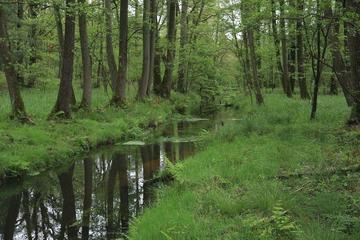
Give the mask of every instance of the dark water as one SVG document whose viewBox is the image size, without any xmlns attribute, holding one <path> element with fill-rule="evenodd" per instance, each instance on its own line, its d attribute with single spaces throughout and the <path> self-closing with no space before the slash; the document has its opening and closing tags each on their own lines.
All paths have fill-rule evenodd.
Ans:
<svg viewBox="0 0 360 240">
<path fill-rule="evenodd" d="M 155 130 L 161 137 L 153 143 L 142 145 L 124 145 L 110 148 L 100 149 L 81 159 L 76 159 L 69 165 L 55 171 L 50 171 L 29 179 L 21 183 L 0 187 L 0 239 L 113 239 L 125 237 L 132 219 L 142 213 L 155 197 L 152 190 L 154 178 L 160 169 L 164 168 L 168 161 L 175 162 L 183 159 L 195 153 L 196 149 L 194 142 L 196 136 L 204 129 L 213 129 L 224 124 L 220 121 L 201 120 L 197 121 L 191 121 L 171 122 L 160 130 Z"/>
</svg>

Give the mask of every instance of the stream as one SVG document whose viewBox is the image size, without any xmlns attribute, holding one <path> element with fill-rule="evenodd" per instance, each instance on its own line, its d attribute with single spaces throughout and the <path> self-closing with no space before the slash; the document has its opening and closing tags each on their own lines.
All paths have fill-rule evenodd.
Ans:
<svg viewBox="0 0 360 240">
<path fill-rule="evenodd" d="M 184 159 L 196 153 L 196 138 L 203 130 L 214 130 L 235 119 L 229 118 L 228 114 L 221 114 L 213 119 L 192 119 L 177 121 L 171 121 L 155 130 L 158 139 L 150 143 L 135 141 L 124 143 L 111 147 L 100 148 L 79 159 L 75 159 L 66 166 L 62 168 L 46 172 L 34 177 L 29 177 L 22 182 L 9 184 L 0 188 L 0 240 L 18 239 L 117 239 L 126 237 L 131 221 L 143 212 L 145 208 L 151 204 L 155 197 L 152 190 L 154 186 L 153 180 L 157 173 L 167 165 L 168 161 L 174 163 Z"/>
</svg>

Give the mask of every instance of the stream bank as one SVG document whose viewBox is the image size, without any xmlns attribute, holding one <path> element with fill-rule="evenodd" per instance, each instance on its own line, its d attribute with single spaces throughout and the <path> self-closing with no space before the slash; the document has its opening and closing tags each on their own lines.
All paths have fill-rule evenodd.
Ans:
<svg viewBox="0 0 360 240">
<path fill-rule="evenodd" d="M 178 239 L 241 239 L 272 240 L 286 239 L 313 240 L 336 239 L 360 240 L 360 172 L 351 172 L 344 174 L 323 174 L 332 170 L 357 165 L 360 161 L 359 145 L 360 133 L 359 129 L 349 129 L 344 128 L 349 111 L 343 108 L 346 104 L 341 96 L 320 96 L 318 118 L 309 122 L 309 107 L 307 103 L 274 94 L 266 97 L 266 106 L 258 107 L 245 104 L 241 109 L 242 119 L 207 137 L 202 151 L 179 163 L 170 169 L 175 180 L 171 185 L 157 189 L 157 201 L 139 217 L 135 221 L 130 230 L 130 239 L 155 239 L 159 240 Z M 277 177 L 306 172 L 314 173 L 303 177 L 284 180 Z"/>
</svg>

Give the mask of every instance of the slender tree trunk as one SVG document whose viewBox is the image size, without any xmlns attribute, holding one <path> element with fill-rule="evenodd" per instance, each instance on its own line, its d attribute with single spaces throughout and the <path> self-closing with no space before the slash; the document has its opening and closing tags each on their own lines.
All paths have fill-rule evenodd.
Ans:
<svg viewBox="0 0 360 240">
<path fill-rule="evenodd" d="M 285 4 L 284 0 L 279 0 L 280 6 L 280 25 L 281 45 L 282 64 L 283 68 L 283 84 L 285 92 L 285 93 L 288 97 L 292 97 L 291 87 L 289 77 L 289 69 L 288 58 L 287 39 L 286 35 L 285 16 Z"/>
<path fill-rule="evenodd" d="M 110 74 L 111 78 L 111 84 L 112 88 L 114 88 L 117 77 L 117 66 L 115 61 L 115 57 L 113 48 L 112 31 L 112 17 L 113 19 L 112 10 L 112 1 L 110 0 L 104 0 L 105 2 L 105 12 L 106 18 L 105 16 L 106 34 L 106 45 L 107 61 Z"/>
<path fill-rule="evenodd" d="M 92 87 L 92 69 L 90 55 L 89 45 L 88 41 L 87 24 L 86 13 L 84 9 L 84 6 L 86 6 L 86 1 L 84 0 L 78 0 L 79 3 L 83 8 L 80 9 L 79 16 L 79 27 L 80 39 L 82 59 L 83 81 L 83 91 L 82 100 L 80 106 L 80 107 L 84 109 L 89 110 L 91 109 Z"/>
<path fill-rule="evenodd" d="M 25 109 L 24 103 L 21 96 L 19 85 L 17 81 L 17 74 L 14 67 L 15 63 L 11 54 L 9 47 L 7 29 L 7 20 L 5 7 L 0 5 L 0 39 L 3 39 L 0 42 L 0 57 L 3 63 L 5 75 L 11 103 L 12 110 L 11 113 L 11 118 L 23 121 L 28 119 Z"/>
<path fill-rule="evenodd" d="M 114 93 L 112 101 L 114 105 L 120 106 L 125 103 L 126 96 L 126 92 L 125 94 L 126 88 L 127 75 L 128 59 L 128 0 L 121 0 L 120 13 L 120 34 L 119 39 L 120 37 L 119 64 L 119 69 L 117 77 L 114 88 Z"/>
<path fill-rule="evenodd" d="M 331 7 L 325 11 L 327 13 L 328 17 L 334 19 L 333 25 L 329 34 L 330 48 L 332 59 L 333 72 L 341 87 L 345 98 L 347 102 L 348 106 L 352 106 L 356 102 L 356 98 L 352 92 L 352 86 L 350 73 L 348 71 L 344 60 L 342 55 L 339 37 L 340 29 L 340 20 L 339 18 L 340 14 L 337 10 L 333 13 Z"/>
<path fill-rule="evenodd" d="M 302 13 L 304 9 L 303 4 L 303 0 L 297 0 L 297 9 L 301 14 L 298 18 L 296 22 L 296 32 L 297 56 L 298 80 L 300 91 L 300 95 L 301 99 L 309 99 L 310 97 L 307 87 L 305 75 L 304 60 L 304 53 L 303 32 L 303 15 Z"/>
<path fill-rule="evenodd" d="M 182 6 L 181 11 L 180 28 L 180 41 L 179 60 L 178 79 L 177 90 L 182 93 L 186 93 L 187 91 L 187 55 L 188 33 L 188 21 L 187 17 L 188 7 L 188 0 L 182 0 L 181 4 Z"/>
<path fill-rule="evenodd" d="M 280 46 L 280 42 L 278 33 L 276 20 L 277 18 L 276 13 L 276 9 L 275 0 L 271 0 L 272 21 L 272 32 L 274 43 L 276 54 L 276 63 L 278 70 L 281 75 L 282 80 L 283 78 L 283 69 L 281 61 Z M 282 82 L 282 85 L 284 92 L 286 91 L 283 80 Z"/>
<path fill-rule="evenodd" d="M 153 79 L 153 89 L 155 94 L 159 96 L 161 95 L 161 87 L 162 83 L 161 76 L 161 57 L 160 52 L 161 52 L 159 40 L 159 36 L 158 23 L 156 23 L 155 41 L 154 46 L 155 44 L 154 60 Z"/>
<path fill-rule="evenodd" d="M 167 53 L 165 65 L 165 71 L 163 80 L 162 85 L 162 94 L 161 92 L 162 97 L 166 98 L 170 98 L 173 78 L 173 72 L 175 55 L 175 51 L 176 29 L 176 1 L 174 0 L 167 0 L 168 7 L 167 18 Z"/>
<path fill-rule="evenodd" d="M 140 100 L 144 100 L 148 87 L 150 71 L 150 48 L 151 44 L 150 39 L 150 0 L 144 0 L 143 15 L 143 59 L 142 72 L 142 76 L 139 81 L 138 94 L 138 99 Z"/>
<path fill-rule="evenodd" d="M 56 25 L 58 41 L 59 45 L 58 51 L 59 49 L 59 62 L 58 77 L 61 78 L 62 60 L 62 51 L 64 43 L 62 42 L 64 41 L 63 36 L 63 29 L 62 22 L 61 18 L 60 7 L 58 4 L 54 3 L 53 8 Z"/>
<path fill-rule="evenodd" d="M 75 0 L 66 0 L 66 4 L 67 8 L 65 15 L 65 33 L 63 50 L 62 57 L 63 55 L 62 64 L 62 70 L 58 95 L 56 103 L 49 117 L 59 116 L 57 117 L 70 118 L 71 116 L 71 105 L 74 95 L 72 84 L 73 70 L 74 56 L 75 34 L 75 16 L 70 9 L 75 2 Z"/>
<path fill-rule="evenodd" d="M 288 60 L 289 58 L 289 75 L 291 92 L 294 93 L 296 76 L 296 35 L 295 24 L 296 20 L 290 19 L 288 24 L 289 28 L 289 36 L 290 46 Z M 294 11 L 296 7 L 296 0 L 289 0 L 289 5 Z"/>
<path fill-rule="evenodd" d="M 24 18 L 24 0 L 18 0 L 17 19 L 17 32 L 19 36 L 18 35 L 17 44 L 17 63 L 20 65 L 24 64 L 24 56 L 23 52 L 21 48 L 20 34 L 18 33 L 21 33 L 22 22 Z M 18 70 L 17 71 L 17 81 L 20 85 L 24 85 L 24 78 L 23 73 Z"/>
<path fill-rule="evenodd" d="M 252 74 L 253 83 L 255 92 L 256 100 L 257 104 L 260 105 L 264 103 L 258 78 L 257 62 L 256 60 L 255 45 L 254 40 L 253 31 L 252 29 L 248 29 L 247 34 L 248 32 L 248 41 L 250 52 L 250 59 Z"/>
<path fill-rule="evenodd" d="M 152 87 L 154 83 L 154 79 L 155 59 L 156 50 L 157 24 L 157 1 L 155 0 L 150 0 L 150 22 L 151 20 L 150 29 L 150 64 L 149 81 L 147 89 L 147 95 L 149 96 L 151 92 Z"/>
<path fill-rule="evenodd" d="M 36 23 L 34 22 L 37 17 L 37 12 L 38 4 L 34 2 L 36 1 L 31 1 L 29 5 L 29 13 L 30 17 L 33 22 L 31 23 L 29 36 L 30 40 L 30 49 L 31 51 L 29 65 L 32 71 L 31 67 L 37 62 L 37 51 L 38 45 L 37 36 L 37 32 Z M 33 87 L 37 81 L 35 73 L 30 73 L 27 85 L 29 87 Z"/>
</svg>

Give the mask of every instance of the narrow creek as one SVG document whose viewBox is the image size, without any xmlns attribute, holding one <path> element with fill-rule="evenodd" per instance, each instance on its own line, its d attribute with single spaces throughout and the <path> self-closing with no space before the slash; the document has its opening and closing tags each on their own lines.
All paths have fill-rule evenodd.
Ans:
<svg viewBox="0 0 360 240">
<path fill-rule="evenodd" d="M 43 173 L 35 177 L 30 177 L 22 182 L 5 185 L 0 188 L 0 239 L 81 239 L 118 239 L 126 236 L 133 219 L 140 214 L 155 199 L 152 189 L 154 185 L 152 180 L 160 170 L 164 168 L 168 161 L 175 163 L 196 153 L 196 137 L 204 130 L 214 130 L 233 120 L 226 114 L 221 114 L 210 120 L 202 119 L 193 119 L 178 121 L 171 121 L 156 131 L 159 138 L 151 143 L 146 143 L 135 141 L 124 143 L 117 146 L 99 149 L 80 159 L 75 160 L 63 168 Z"/>
</svg>

